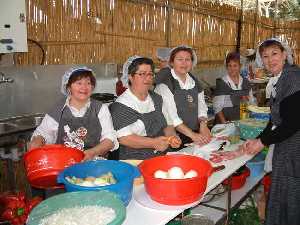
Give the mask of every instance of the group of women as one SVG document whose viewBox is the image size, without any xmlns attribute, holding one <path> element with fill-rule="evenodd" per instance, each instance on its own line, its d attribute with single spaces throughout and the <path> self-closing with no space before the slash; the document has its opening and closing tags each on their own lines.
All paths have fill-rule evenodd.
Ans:
<svg viewBox="0 0 300 225">
<path fill-rule="evenodd" d="M 62 81 L 62 91 L 67 97 L 54 108 L 44 119 L 33 135 L 30 148 L 38 147 L 44 144 L 61 143 L 85 150 L 85 160 L 91 159 L 97 156 L 104 156 L 118 148 L 120 152 L 120 159 L 144 159 L 166 153 L 191 142 L 202 145 L 211 141 L 211 133 L 207 126 L 207 108 L 204 98 L 204 92 L 197 78 L 192 75 L 191 71 L 197 63 L 197 56 L 192 48 L 185 46 L 178 46 L 171 50 L 169 58 L 169 66 L 164 69 L 164 73 L 155 82 L 155 88 L 152 92 L 154 80 L 154 65 L 152 59 L 136 56 L 130 57 L 124 65 L 122 80 L 127 89 L 117 100 L 108 107 L 90 98 L 92 92 L 96 84 L 95 76 L 91 70 L 84 67 L 74 68 L 66 72 Z M 290 63 L 290 57 L 283 43 L 277 39 L 267 39 L 257 47 L 257 59 L 261 61 L 266 69 L 276 78 L 271 97 L 271 120 L 266 128 L 257 139 L 247 141 L 240 147 L 245 154 L 256 154 L 265 146 L 274 145 L 272 182 L 267 213 L 266 225 L 293 225 L 300 224 L 300 128 L 300 107 L 295 107 L 300 99 L 300 71 L 298 67 Z M 239 111 L 240 97 L 251 94 L 250 82 L 240 76 L 240 59 L 238 53 L 229 53 L 226 58 L 225 62 L 227 73 L 224 77 L 217 79 L 214 103 L 217 122 L 224 123 L 233 120 L 239 119 Z"/>
</svg>

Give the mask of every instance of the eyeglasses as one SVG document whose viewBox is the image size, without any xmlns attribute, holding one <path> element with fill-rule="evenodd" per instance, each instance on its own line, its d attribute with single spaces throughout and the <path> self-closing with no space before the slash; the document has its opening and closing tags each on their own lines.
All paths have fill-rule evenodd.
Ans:
<svg viewBox="0 0 300 225">
<path fill-rule="evenodd" d="M 185 61 L 186 62 L 190 62 L 193 60 L 190 58 L 175 58 L 177 57 L 173 58 L 177 61 L 181 62 Z"/>
<path fill-rule="evenodd" d="M 135 74 L 136 74 L 143 77 L 153 77 L 154 75 L 154 73 L 152 72 L 139 72 L 141 73 L 136 72 Z"/>
</svg>

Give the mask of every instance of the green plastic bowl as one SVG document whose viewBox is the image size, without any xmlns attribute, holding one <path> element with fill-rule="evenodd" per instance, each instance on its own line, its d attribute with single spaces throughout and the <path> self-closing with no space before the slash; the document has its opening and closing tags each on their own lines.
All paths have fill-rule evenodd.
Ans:
<svg viewBox="0 0 300 225">
<path fill-rule="evenodd" d="M 125 219 L 126 215 L 126 209 L 123 203 L 116 194 L 108 191 L 89 191 L 87 192 L 69 192 L 57 195 L 47 199 L 42 202 L 35 207 L 31 212 L 27 221 L 26 225 L 39 225 L 41 220 L 46 217 L 64 208 L 69 208 L 77 206 L 91 206 L 96 205 L 98 206 L 109 207 L 115 210 L 116 215 L 115 219 L 108 225 L 118 225 L 122 224 Z"/>
</svg>

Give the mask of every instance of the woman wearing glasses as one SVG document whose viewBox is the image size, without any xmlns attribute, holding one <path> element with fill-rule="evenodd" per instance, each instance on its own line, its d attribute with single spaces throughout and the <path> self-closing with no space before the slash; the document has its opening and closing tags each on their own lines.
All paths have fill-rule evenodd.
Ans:
<svg viewBox="0 0 300 225">
<path fill-rule="evenodd" d="M 128 88 L 110 107 L 114 126 L 117 132 L 117 136 L 120 142 L 119 155 L 119 159 L 144 159 L 162 154 L 164 152 L 169 148 L 169 144 L 173 147 L 179 147 L 181 143 L 180 139 L 176 135 L 174 128 L 172 126 L 168 126 L 165 118 L 162 112 L 162 97 L 151 91 L 153 80 L 154 65 L 152 59 L 134 56 L 129 58 L 123 66 L 123 73 L 122 80 L 124 84 L 127 84 Z"/>
<path fill-rule="evenodd" d="M 155 91 L 162 96 L 164 104 L 166 107 L 167 116 L 165 117 L 171 119 L 168 122 L 174 126 L 178 132 L 183 144 L 191 142 L 202 145 L 207 143 L 211 140 L 211 135 L 206 123 L 207 121 L 207 106 L 204 99 L 204 92 L 198 80 L 190 72 L 197 63 L 197 57 L 193 49 L 187 46 L 179 46 L 172 49 L 170 53 L 169 63 L 170 67 L 169 74 L 165 75 L 163 80 L 158 81 Z"/>
</svg>

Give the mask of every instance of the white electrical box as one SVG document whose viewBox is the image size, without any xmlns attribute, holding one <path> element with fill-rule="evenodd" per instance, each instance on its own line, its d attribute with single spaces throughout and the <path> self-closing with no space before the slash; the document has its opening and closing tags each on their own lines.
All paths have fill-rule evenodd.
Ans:
<svg viewBox="0 0 300 225">
<path fill-rule="evenodd" d="M 0 53 L 23 52 L 28 52 L 27 41 L 26 18 L 25 0 L 0 0 Z"/>
</svg>

